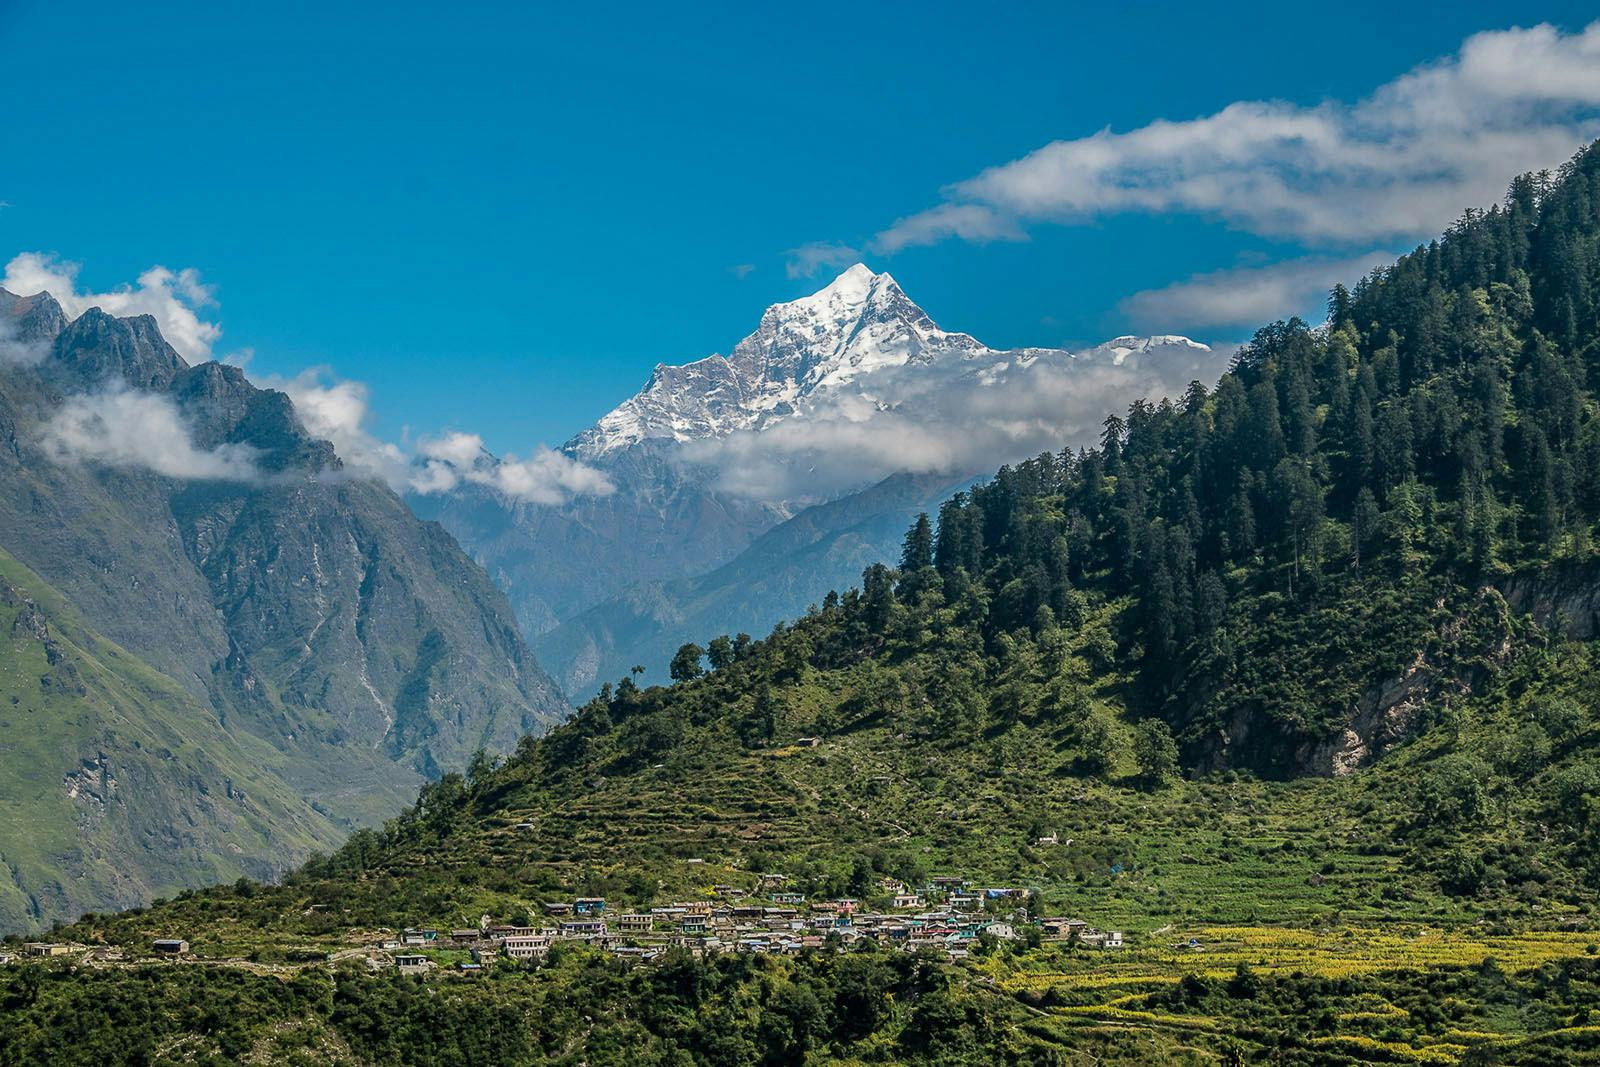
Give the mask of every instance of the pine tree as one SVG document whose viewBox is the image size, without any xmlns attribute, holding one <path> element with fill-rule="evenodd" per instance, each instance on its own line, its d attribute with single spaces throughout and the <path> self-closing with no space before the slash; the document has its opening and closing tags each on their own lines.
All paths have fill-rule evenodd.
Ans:
<svg viewBox="0 0 1600 1067">
<path fill-rule="evenodd" d="M 1249 557 L 1256 547 L 1257 533 L 1254 510 L 1251 500 L 1251 479 L 1248 471 L 1241 471 L 1236 489 L 1229 503 L 1223 537 L 1227 546 L 1227 557 L 1235 561 L 1241 561 Z"/>
<path fill-rule="evenodd" d="M 1380 512 L 1376 498 L 1370 488 L 1362 486 L 1358 493 L 1352 510 L 1351 531 L 1352 565 L 1357 572 L 1361 571 L 1363 554 L 1371 543 L 1379 528 Z"/>
<path fill-rule="evenodd" d="M 909 574 L 933 566 L 934 542 L 932 528 L 927 514 L 924 512 L 919 514 L 904 540 L 900 566 L 901 572 Z"/>
<path fill-rule="evenodd" d="M 1353 311 L 1351 295 L 1343 283 L 1336 283 L 1330 295 L 1327 308 L 1329 327 L 1334 330 L 1343 329 L 1351 324 Z"/>
</svg>

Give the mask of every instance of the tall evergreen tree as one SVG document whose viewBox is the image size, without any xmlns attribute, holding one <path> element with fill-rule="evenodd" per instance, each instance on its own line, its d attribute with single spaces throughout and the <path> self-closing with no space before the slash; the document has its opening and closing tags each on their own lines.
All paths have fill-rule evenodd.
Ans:
<svg viewBox="0 0 1600 1067">
<path fill-rule="evenodd" d="M 927 512 L 919 513 L 914 524 L 907 533 L 903 543 L 900 565 L 901 571 L 909 574 L 932 566 L 934 557 L 934 540 L 932 528 Z"/>
</svg>

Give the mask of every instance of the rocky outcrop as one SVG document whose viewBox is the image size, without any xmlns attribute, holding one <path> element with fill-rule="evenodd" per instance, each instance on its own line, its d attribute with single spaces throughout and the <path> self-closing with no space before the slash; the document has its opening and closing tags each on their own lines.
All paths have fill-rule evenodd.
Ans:
<svg viewBox="0 0 1600 1067">
<path fill-rule="evenodd" d="M 1524 623 L 1576 640 L 1591 640 L 1600 635 L 1600 562 L 1586 562 L 1515 574 L 1481 590 L 1473 612 L 1460 614 L 1441 628 L 1434 649 L 1420 650 L 1404 670 L 1367 688 L 1352 707 L 1346 726 L 1332 736 L 1300 744 L 1295 759 L 1303 773 L 1338 776 L 1349 774 L 1414 736 L 1433 705 L 1476 692 L 1512 654 Z"/>
<path fill-rule="evenodd" d="M 148 315 L 117 319 L 95 306 L 68 324 L 55 339 L 48 366 L 82 388 L 103 387 L 109 383 L 123 383 L 135 389 L 164 390 L 186 366 L 181 356 L 162 338 L 155 319 Z"/>
<path fill-rule="evenodd" d="M 1347 775 L 1412 737 L 1428 704 L 1442 689 L 1434 664 L 1421 652 L 1405 671 L 1364 691 L 1356 703 L 1346 726 L 1332 737 L 1301 745 L 1296 758 L 1302 773 L 1335 777 Z M 1442 686 L 1453 690 L 1462 688 L 1452 681 Z"/>
<path fill-rule="evenodd" d="M 1511 611 L 1517 615 L 1530 617 L 1540 627 L 1555 630 L 1574 640 L 1590 640 L 1600 634 L 1600 561 L 1554 567 L 1545 571 L 1526 572 L 1511 576 L 1499 585 Z"/>
</svg>

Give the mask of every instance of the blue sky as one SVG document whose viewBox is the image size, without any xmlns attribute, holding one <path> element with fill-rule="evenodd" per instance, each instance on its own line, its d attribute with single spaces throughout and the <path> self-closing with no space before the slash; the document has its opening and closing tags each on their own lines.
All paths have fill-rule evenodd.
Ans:
<svg viewBox="0 0 1600 1067">
<path fill-rule="evenodd" d="M 1203 184 L 1166 185 L 1137 202 L 1109 194 L 1164 168 L 1165 138 L 1116 143 L 1117 163 L 1092 190 L 1064 189 L 1083 157 L 1068 151 L 1065 176 L 1047 165 L 950 188 L 1053 143 L 1210 116 L 1241 101 L 1279 101 L 1299 121 L 1325 100 L 1356 108 L 1335 122 L 1372 133 L 1358 102 L 1422 64 L 1453 56 L 1472 33 L 1547 22 L 1572 35 L 1593 15 L 1583 4 L 1231 5 L 1223 16 L 1196 5 L 811 4 L 778 12 L 759 5 L 339 5 L 280 4 L 260 13 L 216 12 L 217 4 L 113 5 L 0 0 L 0 90 L 8 101 L 0 162 L 0 261 L 37 251 L 80 264 L 79 289 L 108 292 L 155 264 L 196 271 L 217 300 L 198 314 L 222 327 L 215 354 L 252 351 L 251 374 L 287 376 L 317 364 L 368 386 L 378 436 L 469 429 L 501 452 L 560 442 L 639 387 L 656 361 L 681 362 L 726 348 L 753 327 L 764 305 L 818 288 L 828 272 L 796 277 L 806 246 L 842 263 L 845 245 L 897 279 L 940 323 L 998 346 L 1092 342 L 1134 328 L 1237 340 L 1275 282 L 1301 312 L 1324 276 L 1410 245 L 1452 197 L 1500 187 L 1517 171 L 1593 130 L 1588 91 L 1548 91 L 1528 106 L 1553 117 L 1542 138 L 1473 145 L 1457 161 L 1476 176 L 1436 188 L 1412 174 L 1378 209 L 1351 206 L 1381 174 L 1323 180 L 1265 213 L 1235 201 L 1212 203 Z M 1370 136 L 1412 142 L 1402 122 Z"/>
</svg>

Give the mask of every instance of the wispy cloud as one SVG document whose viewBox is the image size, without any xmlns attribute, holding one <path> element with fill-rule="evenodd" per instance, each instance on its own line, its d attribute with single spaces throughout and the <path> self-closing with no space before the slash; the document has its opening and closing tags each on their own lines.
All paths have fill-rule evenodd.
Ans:
<svg viewBox="0 0 1600 1067">
<path fill-rule="evenodd" d="M 379 438 L 370 429 L 372 418 L 369 388 L 362 382 L 335 379 L 327 368 L 314 368 L 288 379 L 263 378 L 262 383 L 288 393 L 308 431 L 331 442 L 349 471 L 383 480 L 397 490 L 429 494 L 447 492 L 464 483 L 488 486 L 516 500 L 557 506 L 579 495 L 608 495 L 615 487 L 600 471 L 542 445 L 526 457 L 496 457 L 488 451 L 479 435 L 458 431 L 420 439 L 412 450 Z"/>
<path fill-rule="evenodd" d="M 1081 221 L 1118 213 L 1186 213 L 1217 219 L 1245 231 L 1328 247 L 1436 233 L 1465 208 L 1498 200 L 1513 172 L 1557 166 L 1600 131 L 1600 25 L 1599 21 L 1572 35 L 1548 25 L 1483 33 L 1467 38 L 1457 54 L 1415 69 L 1353 104 L 1331 101 L 1311 107 L 1272 101 L 1240 101 L 1210 115 L 1185 121 L 1159 121 L 1121 134 L 1107 129 L 1086 137 L 1060 140 L 945 189 L 944 203 L 897 221 L 876 236 L 870 247 L 884 253 L 952 238 L 976 241 L 1018 238 L 1037 221 Z"/>
<path fill-rule="evenodd" d="M 289 396 L 303 424 L 313 436 L 329 441 L 349 471 L 383 480 L 394 486 L 404 486 L 410 469 L 410 460 L 398 445 L 382 440 L 371 432 L 370 390 L 363 382 L 335 379 L 328 367 L 315 367 L 303 371 L 291 378 L 264 376 L 257 379 L 257 384 L 282 391 Z"/>
<path fill-rule="evenodd" d="M 897 221 L 873 240 L 870 246 L 875 253 L 892 254 L 906 247 L 935 244 L 949 238 L 957 238 L 979 244 L 997 240 L 1026 240 L 1027 234 L 1016 218 L 979 203 L 945 203 Z"/>
<path fill-rule="evenodd" d="M 756 265 L 749 263 L 741 263 L 728 268 L 729 272 L 734 275 L 737 279 L 742 280 L 746 278 L 756 270 Z"/>
<path fill-rule="evenodd" d="M 199 310 L 216 305 L 213 294 L 193 268 L 173 271 L 159 265 L 142 272 L 135 285 L 126 285 L 108 292 L 79 292 L 76 286 L 80 265 L 35 252 L 21 253 L 7 263 L 0 287 L 22 297 L 48 291 L 71 320 L 96 305 L 109 314 L 122 317 L 149 314 L 156 319 L 163 337 L 189 362 L 209 361 L 213 346 L 222 334 L 219 324 L 200 318 Z"/>
<path fill-rule="evenodd" d="M 859 250 L 846 244 L 825 242 L 812 242 L 785 252 L 787 259 L 785 267 L 787 277 L 791 279 L 810 278 L 823 269 L 840 269 L 856 262 L 862 257 Z"/>
<path fill-rule="evenodd" d="M 1323 301 L 1335 283 L 1351 284 L 1376 267 L 1394 261 L 1393 253 L 1374 251 L 1363 255 L 1343 258 L 1307 257 L 1261 266 L 1240 267 L 1195 275 L 1181 282 L 1133 294 L 1122 301 L 1118 308 L 1136 325 L 1178 329 L 1255 326 L 1271 320 L 1309 312 Z"/>
<path fill-rule="evenodd" d="M 687 463 L 715 468 L 725 490 L 758 499 L 798 502 L 825 499 L 898 472 L 973 474 L 1043 451 L 1091 443 L 1109 412 L 1122 410 L 1137 397 L 1159 398 L 1181 394 L 1191 381 L 1215 382 L 1234 349 L 1172 346 L 1130 355 L 1119 365 L 1107 356 L 1075 359 L 1057 352 L 1028 365 L 930 382 L 913 367 L 875 371 L 874 391 L 897 398 L 888 408 L 851 391 L 830 397 L 800 418 L 787 419 L 764 428 L 686 445 L 683 454 Z"/>
<path fill-rule="evenodd" d="M 11 366 L 30 366 L 42 361 L 48 350 L 46 345 L 36 342 L 25 342 L 18 339 L 16 325 L 7 318 L 0 318 L 0 367 Z"/>
<path fill-rule="evenodd" d="M 496 457 L 487 450 L 478 434 L 454 432 L 418 442 L 417 459 L 408 485 L 415 491 L 423 494 L 449 491 L 464 482 L 487 486 L 516 500 L 556 506 L 576 496 L 607 496 L 616 489 L 605 473 L 542 445 L 524 459 L 511 455 Z"/>
<path fill-rule="evenodd" d="M 140 469 L 176 479 L 251 482 L 262 480 L 253 449 L 239 444 L 226 444 L 207 451 L 195 446 L 190 428 L 172 399 L 162 394 L 120 388 L 102 392 L 70 396 L 43 426 L 41 441 L 48 456 L 60 463 L 87 462 L 129 469 Z"/>
</svg>

